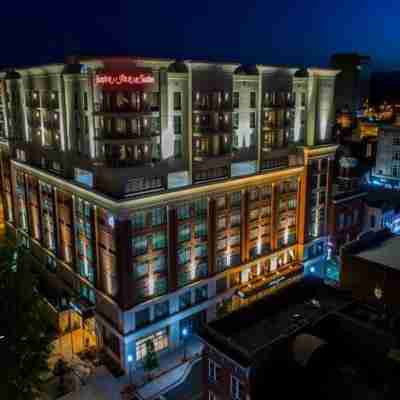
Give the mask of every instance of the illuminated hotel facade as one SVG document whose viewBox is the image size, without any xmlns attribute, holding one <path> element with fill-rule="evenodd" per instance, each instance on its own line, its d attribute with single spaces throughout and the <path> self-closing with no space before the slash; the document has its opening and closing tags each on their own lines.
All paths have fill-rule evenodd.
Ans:
<svg viewBox="0 0 400 400">
<path fill-rule="evenodd" d="M 139 365 L 146 352 L 145 342 L 152 338 L 157 351 L 163 352 L 181 345 L 183 331 L 194 332 L 199 322 L 215 320 L 221 303 L 236 309 L 298 279 L 318 266 L 325 253 L 327 222 L 332 165 L 336 147 L 330 144 L 336 70 L 290 68 L 202 62 L 127 58 L 75 59 L 67 63 L 34 67 L 1 73 L 0 132 L 2 197 L 7 225 L 47 268 L 51 279 L 58 280 L 74 294 L 72 304 L 90 304 L 93 308 L 98 343 L 125 369 L 129 354 Z"/>
</svg>

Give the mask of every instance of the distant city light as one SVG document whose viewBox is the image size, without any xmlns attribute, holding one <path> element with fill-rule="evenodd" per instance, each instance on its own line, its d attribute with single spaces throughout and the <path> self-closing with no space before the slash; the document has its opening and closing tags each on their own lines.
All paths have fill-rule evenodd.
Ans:
<svg viewBox="0 0 400 400">
<path fill-rule="evenodd" d="M 311 273 L 315 273 L 315 267 L 311 267 L 310 270 Z"/>
<path fill-rule="evenodd" d="M 187 336 L 188 332 L 187 328 L 183 328 L 182 333 L 182 334 L 184 337 Z"/>
</svg>

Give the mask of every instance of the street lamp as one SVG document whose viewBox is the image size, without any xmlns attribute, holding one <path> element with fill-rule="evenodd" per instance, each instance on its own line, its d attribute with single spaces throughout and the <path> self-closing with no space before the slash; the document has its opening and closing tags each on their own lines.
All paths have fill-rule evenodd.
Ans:
<svg viewBox="0 0 400 400">
<path fill-rule="evenodd" d="M 132 371 L 133 357 L 130 353 L 127 358 L 129 369 L 129 384 L 132 385 Z"/>
<path fill-rule="evenodd" d="M 184 346 L 184 352 L 183 361 L 186 361 L 186 339 L 188 334 L 188 330 L 186 327 L 182 329 L 183 342 Z"/>
</svg>

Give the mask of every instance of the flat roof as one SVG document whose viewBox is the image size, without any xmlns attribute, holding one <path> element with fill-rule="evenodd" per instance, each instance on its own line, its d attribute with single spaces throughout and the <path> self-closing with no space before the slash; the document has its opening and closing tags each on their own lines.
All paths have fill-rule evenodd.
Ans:
<svg viewBox="0 0 400 400">
<path fill-rule="evenodd" d="M 399 260 L 400 252 L 400 236 L 393 236 L 388 238 L 377 243 L 372 242 L 370 247 L 362 250 L 355 254 L 360 258 L 373 262 L 398 270 L 400 270 L 400 264 Z"/>
<path fill-rule="evenodd" d="M 242 308 L 223 318 L 209 324 L 200 335 L 208 343 L 244 366 L 249 365 L 256 354 L 280 338 L 291 336 L 292 334 L 318 320 L 328 313 L 342 308 L 349 304 L 349 297 L 335 289 L 324 284 L 320 279 L 306 278 L 300 282 L 291 285 L 275 293 L 246 307 Z M 319 306 L 314 304 L 318 302 Z"/>
</svg>

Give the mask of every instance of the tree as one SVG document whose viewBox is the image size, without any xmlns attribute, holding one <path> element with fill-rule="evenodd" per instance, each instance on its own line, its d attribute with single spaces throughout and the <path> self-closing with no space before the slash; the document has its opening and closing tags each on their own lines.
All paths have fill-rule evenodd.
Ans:
<svg viewBox="0 0 400 400">
<path fill-rule="evenodd" d="M 33 260 L 28 250 L 7 242 L 0 245 L 0 336 L 3 338 L 0 343 L 0 371 L 1 394 L 6 393 L 5 398 L 20 400 L 38 399 L 43 375 L 49 372 L 48 360 L 51 350 L 51 344 L 54 338 L 46 307 L 35 288 L 36 280 L 31 267 Z"/>
<path fill-rule="evenodd" d="M 156 353 L 154 345 L 153 340 L 150 339 L 146 341 L 146 354 L 143 361 L 144 370 L 148 372 L 149 374 L 149 378 L 151 375 L 151 371 L 159 367 L 159 361 L 157 353 Z"/>
</svg>

